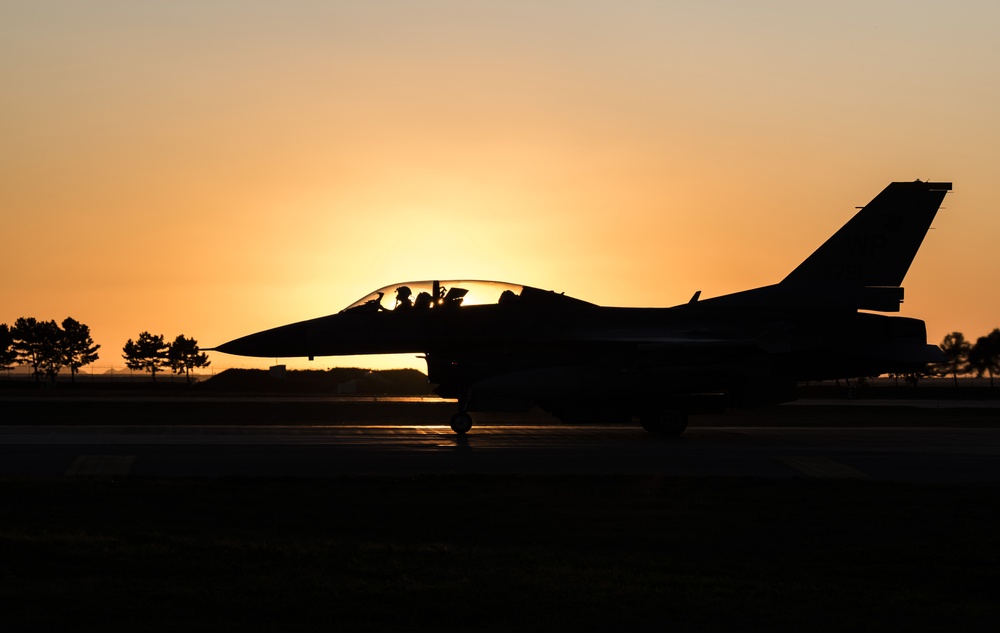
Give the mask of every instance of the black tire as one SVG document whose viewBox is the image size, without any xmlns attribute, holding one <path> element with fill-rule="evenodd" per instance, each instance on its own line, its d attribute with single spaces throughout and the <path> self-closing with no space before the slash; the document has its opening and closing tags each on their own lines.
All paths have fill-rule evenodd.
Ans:
<svg viewBox="0 0 1000 633">
<path fill-rule="evenodd" d="M 467 433 L 473 426 L 473 421 L 471 416 L 465 412 L 459 412 L 452 416 L 450 425 L 452 429 L 456 434 L 463 435 Z"/>
</svg>

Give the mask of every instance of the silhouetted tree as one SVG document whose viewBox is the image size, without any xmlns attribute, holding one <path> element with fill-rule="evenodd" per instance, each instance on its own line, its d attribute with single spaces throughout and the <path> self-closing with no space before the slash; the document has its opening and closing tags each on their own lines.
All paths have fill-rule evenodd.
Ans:
<svg viewBox="0 0 1000 633">
<path fill-rule="evenodd" d="M 91 363 L 98 359 L 97 351 L 101 346 L 94 343 L 88 326 L 68 317 L 62 323 L 62 344 L 61 349 L 63 356 L 63 362 L 71 369 L 71 381 L 75 382 L 75 375 L 80 367 Z"/>
<path fill-rule="evenodd" d="M 168 355 L 168 363 L 175 373 L 185 372 L 187 383 L 191 383 L 190 370 L 195 368 L 206 367 L 210 364 L 206 353 L 201 353 L 196 340 L 192 338 L 187 338 L 180 334 L 169 346 Z"/>
<path fill-rule="evenodd" d="M 54 320 L 46 321 L 38 321 L 32 317 L 21 317 L 16 320 L 12 331 L 13 337 L 13 347 L 17 354 L 17 363 L 22 364 L 29 364 L 32 368 L 36 381 L 40 381 L 41 375 L 46 375 L 54 382 L 64 362 L 61 350 L 62 340 L 62 331 Z"/>
<path fill-rule="evenodd" d="M 946 357 L 946 360 L 938 365 L 938 369 L 939 375 L 952 375 L 956 386 L 958 386 L 957 377 L 958 373 L 966 373 L 967 369 L 968 354 L 970 349 L 969 343 L 964 339 L 964 335 L 960 332 L 955 331 L 945 336 L 940 346 Z"/>
<path fill-rule="evenodd" d="M 40 362 L 39 358 L 41 351 L 41 346 L 38 341 L 38 332 L 39 328 L 37 319 L 30 317 L 19 317 L 12 328 L 13 346 L 17 364 L 22 365 L 27 364 L 32 367 L 36 382 L 40 380 L 39 366 Z"/>
<path fill-rule="evenodd" d="M 1000 371 L 1000 328 L 996 328 L 987 336 L 979 337 L 968 353 L 968 367 L 976 373 L 977 377 L 982 377 L 984 373 L 989 373 L 991 389 L 994 385 L 994 375 Z"/>
<path fill-rule="evenodd" d="M 129 369 L 136 370 L 144 370 L 151 373 L 153 381 L 156 382 L 156 372 L 162 369 L 167 363 L 167 355 L 168 347 L 162 335 L 152 335 L 144 330 L 139 336 L 135 343 L 129 338 L 123 349 L 123 356 Z"/>
<path fill-rule="evenodd" d="M 0 325 L 0 371 L 5 371 L 12 368 L 17 358 L 17 354 L 13 347 L 13 334 L 6 323 Z"/>
</svg>

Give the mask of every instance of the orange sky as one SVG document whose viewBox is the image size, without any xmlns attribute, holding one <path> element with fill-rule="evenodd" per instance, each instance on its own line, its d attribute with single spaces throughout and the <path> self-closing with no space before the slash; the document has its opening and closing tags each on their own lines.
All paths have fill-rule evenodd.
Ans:
<svg viewBox="0 0 1000 633">
<path fill-rule="evenodd" d="M 412 279 L 485 278 L 539 286 L 602 304 L 662 306 L 685 302 L 696 289 L 706 297 L 777 282 L 891 180 L 933 179 L 956 183 L 906 280 L 904 315 L 924 318 L 934 343 L 954 329 L 973 339 L 1000 325 L 999 271 L 994 262 L 1000 218 L 995 172 L 1000 163 L 1000 6 L 992 2 L 759 2 L 366 2 L 0 1 L 0 196 L 5 264 L 0 323 L 22 316 L 59 320 L 69 315 L 89 325 L 103 352 L 97 367 L 122 367 L 121 346 L 144 329 L 171 338 L 182 333 L 210 346 L 271 326 L 335 312 L 379 286 Z M 367 365 L 423 367 L 416 358 L 303 360 L 291 366 Z M 215 368 L 270 364 L 214 353 Z"/>
</svg>

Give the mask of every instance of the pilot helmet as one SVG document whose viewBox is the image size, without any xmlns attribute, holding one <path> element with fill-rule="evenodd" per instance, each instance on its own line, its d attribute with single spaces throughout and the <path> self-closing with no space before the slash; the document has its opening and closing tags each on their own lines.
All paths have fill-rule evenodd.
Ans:
<svg viewBox="0 0 1000 633">
<path fill-rule="evenodd" d="M 403 297 L 409 297 L 412 293 L 408 286 L 401 286 L 396 289 L 398 296 Z"/>
</svg>

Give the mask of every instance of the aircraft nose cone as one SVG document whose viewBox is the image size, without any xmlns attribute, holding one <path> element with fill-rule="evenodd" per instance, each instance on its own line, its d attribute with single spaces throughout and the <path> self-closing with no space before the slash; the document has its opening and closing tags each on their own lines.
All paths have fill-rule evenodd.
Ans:
<svg viewBox="0 0 1000 633">
<path fill-rule="evenodd" d="M 222 344 L 212 348 L 206 348 L 206 351 L 214 351 L 236 355 L 242 355 L 242 347 L 239 343 L 244 339 L 237 339 Z"/>
<path fill-rule="evenodd" d="M 222 344 L 210 349 L 209 351 L 216 351 L 228 354 L 247 356 L 255 356 L 261 346 L 261 342 L 257 335 L 248 335 Z"/>
<path fill-rule="evenodd" d="M 214 350 L 229 354 L 266 358 L 311 357 L 338 355 L 422 352 L 426 346 L 426 331 L 418 325 L 380 320 L 374 324 L 370 321 L 373 315 L 336 314 L 279 327 L 238 338 L 217 346 Z"/>
<path fill-rule="evenodd" d="M 301 348 L 305 338 L 298 329 L 289 325 L 244 336 L 222 344 L 214 349 L 227 354 L 256 357 L 272 357 L 305 356 L 312 355 L 306 350 Z"/>
<path fill-rule="evenodd" d="M 265 358 L 294 357 L 309 357 L 343 353 L 337 347 L 350 332 L 345 333 L 337 314 L 278 327 L 241 337 L 219 345 L 215 350 L 230 354 Z"/>
</svg>

